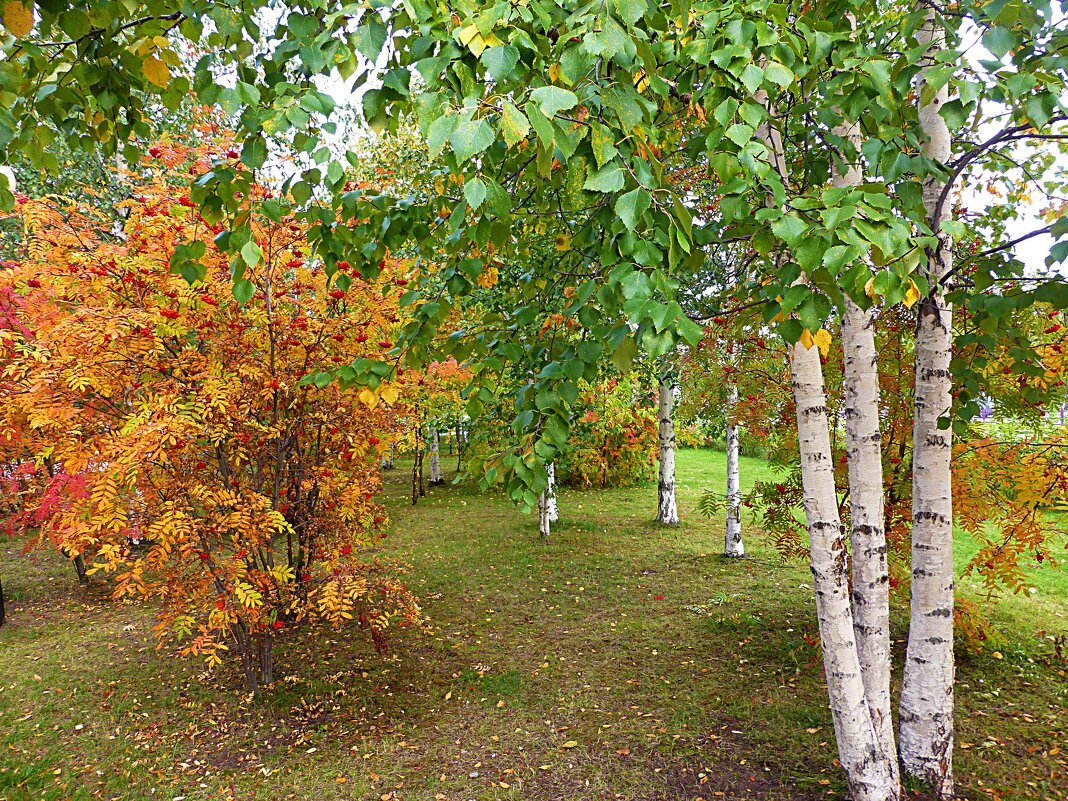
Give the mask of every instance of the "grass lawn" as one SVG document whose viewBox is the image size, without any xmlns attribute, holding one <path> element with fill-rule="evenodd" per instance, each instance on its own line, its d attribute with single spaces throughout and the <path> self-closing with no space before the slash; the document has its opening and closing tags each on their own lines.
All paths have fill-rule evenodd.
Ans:
<svg viewBox="0 0 1068 801">
<path fill-rule="evenodd" d="M 471 485 L 437 487 L 413 509 L 406 499 L 408 473 L 401 469 L 386 474 L 393 523 L 385 551 L 411 564 L 410 581 L 432 622 L 429 632 L 398 632 L 386 658 L 346 631 L 321 630 L 277 648 L 276 685 L 254 705 L 241 695 L 236 665 L 205 673 L 200 663 L 157 653 L 150 635 L 151 608 L 110 603 L 103 580 L 81 590 L 68 564 L 0 553 L 9 622 L 0 631 L 0 799 L 377 799 L 384 801 L 527 799 L 534 801 L 843 798 L 817 648 L 809 572 L 804 564 L 783 564 L 750 525 L 744 562 L 721 559 L 723 520 L 702 520 L 694 510 L 702 488 L 723 483 L 725 460 L 720 453 L 685 451 L 679 455 L 679 502 L 685 525 L 675 530 L 654 525 L 656 487 L 560 493 L 561 521 L 548 545 L 538 541 L 535 517 L 522 515 L 499 495 L 480 495 Z M 1068 799 L 1067 720 L 1068 662 L 1047 637 L 1068 631 L 1068 581 L 1064 570 L 1045 569 L 1035 576 L 1033 596 L 1007 599 L 992 614 L 1000 634 L 998 656 L 959 651 L 957 771 L 964 798 Z M 771 472 L 761 461 L 743 459 L 743 488 Z M 971 545 L 962 541 L 957 554 L 962 565 Z M 905 635 L 899 609 L 894 637 Z"/>
</svg>

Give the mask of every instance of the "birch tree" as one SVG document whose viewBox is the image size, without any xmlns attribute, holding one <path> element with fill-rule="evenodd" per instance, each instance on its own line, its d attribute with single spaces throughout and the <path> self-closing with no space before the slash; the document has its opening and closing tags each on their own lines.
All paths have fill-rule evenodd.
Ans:
<svg viewBox="0 0 1068 801">
<path fill-rule="evenodd" d="M 890 693 L 891 654 L 890 650 L 889 581 L 885 532 L 878 364 L 874 333 L 873 307 L 865 311 L 845 292 L 842 303 L 843 395 L 850 509 L 850 536 L 852 559 L 851 579 L 855 637 L 867 704 L 881 753 L 886 754 L 894 785 L 899 784 Z M 859 164 L 862 143 L 859 121 L 844 120 L 831 131 L 844 142 L 831 181 L 833 187 L 847 189 L 857 187 L 863 182 Z M 850 14 L 850 25 L 855 28 L 855 20 Z"/>
<path fill-rule="evenodd" d="M 868 702 L 850 602 L 848 557 L 844 527 L 840 518 L 820 353 L 823 343 L 806 330 L 789 351 L 795 405 L 810 561 L 816 598 L 816 610 L 832 717 L 840 758 L 852 798 L 856 801 L 887 801 L 900 797 L 894 762 L 897 754 L 883 750 L 873 714 Z M 768 118 L 757 130 L 774 174 L 785 184 L 789 177 L 782 140 L 766 90 L 757 90 L 753 98 L 764 107 Z M 806 279 L 802 272 L 796 283 L 803 284 Z"/>
<path fill-rule="evenodd" d="M 240 6 L 144 0 L 127 3 L 92 2 L 93 19 L 60 3 L 37 3 L 3 39 L 0 69 L 7 94 L 0 162 L 19 149 L 42 166 L 59 169 L 42 136 L 59 135 L 80 147 L 122 145 L 132 164 L 146 126 L 146 98 L 172 109 L 190 96 L 239 111 L 236 149 L 191 182 L 188 200 L 219 236 L 234 273 L 235 296 L 245 298 L 257 257 L 241 207 L 278 143 L 315 157 L 278 167 L 284 191 L 262 201 L 268 213 L 302 217 L 329 284 L 377 277 L 388 254 L 406 250 L 436 267 L 412 278 L 402 296 L 412 318 L 379 357 L 323 369 L 311 382 L 375 388 L 397 372 L 446 355 L 477 366 L 465 403 L 472 418 L 486 405 L 507 367 L 523 361 L 525 378 L 508 407 L 514 444 L 485 471 L 517 504 L 533 510 L 545 489 L 545 466 L 565 451 L 580 381 L 591 381 L 605 358 L 625 372 L 640 351 L 655 359 L 702 338 L 701 327 L 686 317 L 675 295 L 719 245 L 745 242 L 749 271 L 726 307 L 762 307 L 765 322 L 791 349 L 816 599 L 841 762 L 854 798 L 892 798 L 897 791 L 868 706 L 848 589 L 846 543 L 835 495 L 817 338 L 844 293 L 859 301 L 871 261 L 878 267 L 873 294 L 888 306 L 899 303 L 913 280 L 927 293 L 917 241 L 916 179 L 944 158 L 916 158 L 913 117 L 906 100 L 920 50 L 912 41 L 912 3 L 665 2 L 437 4 L 421 0 L 375 7 L 357 2 L 248 0 Z M 1003 143 L 1063 119 L 1064 38 L 1047 2 L 979 4 L 966 0 L 953 13 L 982 26 L 984 43 L 996 60 L 1011 57 L 1015 69 L 990 68 L 934 112 L 954 127 L 982 112 L 984 92 L 1015 115 Z M 376 130 L 395 130 L 414 121 L 444 180 L 413 196 L 400 187 L 370 193 L 347 185 L 345 163 L 323 142 L 335 103 L 318 81 L 336 68 L 360 94 L 365 120 Z M 944 413 L 949 307 L 936 286 L 922 308 L 917 378 L 925 393 L 917 476 L 925 485 L 917 553 L 950 524 L 931 503 L 941 497 L 939 450 L 922 438 L 950 440 L 934 422 Z M 863 143 L 869 184 L 831 188 L 829 135 L 836 108 L 878 133 Z M 924 772 L 924 753 L 953 742 L 921 733 L 932 713 L 924 682 L 946 683 L 945 664 L 925 668 L 916 660 L 905 679 L 918 703 L 901 704 L 919 741 L 903 745 Z M 719 195 L 715 211 L 695 210 L 673 167 L 686 159 L 714 177 Z M 455 325 L 454 311 L 520 261 L 499 299 L 475 325 Z M 926 549 L 914 612 L 948 611 L 923 585 L 948 574 Z M 949 220 L 927 212 L 945 236 L 932 248 L 929 275 L 947 277 Z M 956 71 L 961 55 L 949 52 L 924 74 L 939 91 Z M 768 155 L 778 125 L 786 127 L 792 175 Z M 187 69 L 180 53 L 182 40 L 195 41 L 209 54 Z M 110 77 L 105 118 L 83 113 L 98 106 L 101 69 Z M 551 251 L 529 259 L 531 237 L 552 229 Z M 844 13 L 866 8 L 854 47 Z M 937 638 L 926 619 L 914 636 L 933 647 Z M 754 97 L 783 98 L 776 119 Z M 234 47 L 254 30 L 267 48 Z M 69 47 L 71 26 L 88 30 L 80 47 Z M 215 77 L 230 68 L 238 80 L 224 86 Z M 13 205 L 11 193 L 0 187 L 0 207 Z M 1061 238 L 1068 230 L 1051 222 L 1047 231 Z"/>
<path fill-rule="evenodd" d="M 913 432 L 913 494 L 912 573 L 910 624 L 900 705 L 901 762 L 905 772 L 928 782 L 940 799 L 953 797 L 952 755 L 953 743 L 954 625 L 953 525 L 951 474 L 951 432 L 947 422 L 951 403 L 952 309 L 941 281 L 952 269 L 953 241 L 942 225 L 951 217 L 951 205 L 945 202 L 945 181 L 932 175 L 923 182 L 923 201 L 936 242 L 928 248 L 925 271 L 929 292 L 919 300 L 916 339 L 915 418 Z M 949 84 L 928 88 L 926 80 L 945 45 L 945 29 L 934 9 L 928 9 L 917 39 L 929 47 L 919 78 L 919 121 L 924 136 L 923 155 L 940 165 L 949 162 L 951 139 L 949 128 L 940 111 L 949 99 Z"/>
<path fill-rule="evenodd" d="M 444 479 L 441 467 L 440 450 L 440 431 L 436 423 L 430 424 L 429 449 L 429 485 L 434 486 L 444 483 Z"/>
<path fill-rule="evenodd" d="M 738 401 L 738 390 L 736 384 L 730 383 L 727 388 L 726 465 L 727 476 L 726 485 L 726 525 L 724 555 L 733 558 L 744 557 L 745 553 L 742 537 L 741 516 L 741 498 L 739 448 L 739 429 L 735 414 Z"/>
<path fill-rule="evenodd" d="M 546 464 L 547 479 L 547 485 L 539 497 L 538 507 L 539 521 L 539 531 L 542 537 L 547 540 L 550 536 L 552 523 L 558 520 L 558 509 L 556 493 L 555 470 L 555 463 Z"/>
<path fill-rule="evenodd" d="M 677 373 L 672 366 L 665 365 L 660 374 L 658 382 L 658 429 L 659 433 L 658 448 L 659 467 L 658 476 L 658 503 L 657 522 L 666 525 L 679 526 L 679 518 L 676 500 L 676 471 L 675 466 L 676 442 L 674 418 L 675 395 L 678 388 Z"/>
</svg>

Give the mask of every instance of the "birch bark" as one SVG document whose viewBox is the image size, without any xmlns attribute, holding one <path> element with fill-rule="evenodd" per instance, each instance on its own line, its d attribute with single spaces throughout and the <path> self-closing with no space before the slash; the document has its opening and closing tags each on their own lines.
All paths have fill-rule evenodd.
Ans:
<svg viewBox="0 0 1068 801">
<path fill-rule="evenodd" d="M 545 501 L 547 510 L 548 522 L 553 523 L 557 522 L 559 518 L 558 511 L 557 492 L 555 478 L 555 463 L 551 463 L 547 465 L 548 482 L 545 494 Z"/>
<path fill-rule="evenodd" d="M 866 697 L 850 605 L 846 540 L 839 512 L 819 347 L 806 348 L 800 341 L 791 348 L 791 371 L 797 419 L 799 449 L 813 585 L 830 704 L 840 762 L 846 775 L 850 796 L 854 801 L 896 801 L 900 794 L 892 766 L 893 756 L 882 751 Z M 768 149 L 773 167 L 785 182 L 787 171 L 782 143 L 766 93 L 762 89 L 753 96 L 769 112 L 769 120 L 758 128 L 757 134 Z"/>
<path fill-rule="evenodd" d="M 550 536 L 551 526 L 548 516 L 547 507 L 544 494 L 539 498 L 539 532 L 543 539 L 548 540 Z"/>
<path fill-rule="evenodd" d="M 429 482 L 431 486 L 441 484 L 444 480 L 442 475 L 440 457 L 440 434 L 436 425 L 431 427 L 430 438 L 430 467 Z"/>
<path fill-rule="evenodd" d="M 839 755 L 853 801 L 889 801 L 900 797 L 891 755 L 882 750 L 866 694 L 850 605 L 845 532 L 839 514 L 819 349 L 798 344 L 793 347 L 791 362 L 797 418 L 805 512 L 810 542 L 810 558 L 829 697 Z"/>
<path fill-rule="evenodd" d="M 676 476 L 675 463 L 676 440 L 673 415 L 676 380 L 674 373 L 669 369 L 665 369 L 659 380 L 659 452 L 658 506 L 657 522 L 667 525 L 680 525 L 676 499 L 675 480 Z"/>
<path fill-rule="evenodd" d="M 872 311 L 864 311 L 846 295 L 844 301 L 842 336 L 844 409 L 850 507 L 852 558 L 852 593 L 855 635 L 866 697 L 881 750 L 888 758 L 895 784 L 899 783 L 890 691 L 891 660 L 889 612 L 889 582 L 884 524 L 884 496 L 879 418 L 879 386 Z M 843 166 L 832 175 L 832 185 L 840 188 L 858 186 L 862 181 L 861 169 L 854 163 L 846 161 L 843 153 Z M 860 132 L 858 123 L 846 122 L 834 128 L 834 133 L 850 143 L 855 154 L 860 154 Z"/>
<path fill-rule="evenodd" d="M 744 557 L 745 553 L 742 539 L 741 518 L 741 502 L 739 448 L 739 429 L 733 418 L 738 399 L 738 391 L 736 386 L 730 385 L 728 389 L 728 422 L 726 430 L 727 465 L 726 510 L 726 526 L 724 554 L 728 557 Z"/>
<path fill-rule="evenodd" d="M 910 624 L 899 713 L 901 761 L 904 772 L 928 783 L 939 799 L 953 797 L 952 757 L 954 732 L 953 713 L 954 656 L 953 651 L 954 588 L 952 550 L 951 433 L 938 422 L 949 413 L 951 401 L 950 361 L 952 345 L 951 308 L 938 281 L 952 268 L 952 239 L 940 228 L 949 217 L 948 204 L 940 201 L 946 186 L 934 177 L 926 179 L 922 193 L 929 225 L 938 238 L 938 246 L 928 251 L 927 278 L 933 290 L 919 301 L 915 351 L 915 415 L 913 433 L 913 487 L 912 572 Z M 927 61 L 920 73 L 920 125 L 926 139 L 923 149 L 925 157 L 944 165 L 950 157 L 951 134 L 939 111 L 949 99 L 948 83 L 927 99 L 923 90 L 927 70 L 934 66 L 934 56 L 945 47 L 945 30 L 932 8 L 916 38 L 929 44 Z"/>
</svg>

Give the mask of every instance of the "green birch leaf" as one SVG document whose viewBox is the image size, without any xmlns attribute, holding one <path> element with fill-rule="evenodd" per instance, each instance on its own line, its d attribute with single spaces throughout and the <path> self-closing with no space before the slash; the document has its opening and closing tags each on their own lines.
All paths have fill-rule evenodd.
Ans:
<svg viewBox="0 0 1068 801">
<path fill-rule="evenodd" d="M 618 163 L 612 162 L 599 169 L 587 178 L 583 186 L 584 190 L 606 193 L 616 192 L 624 187 L 624 172 Z"/>
<path fill-rule="evenodd" d="M 482 53 L 481 60 L 494 81 L 501 82 L 512 72 L 518 62 L 519 52 L 517 48 L 512 45 L 490 47 Z"/>
<path fill-rule="evenodd" d="M 651 204 L 652 198 L 649 192 L 643 188 L 639 187 L 619 197 L 616 202 L 614 207 L 617 214 L 629 230 L 634 231 L 639 220 Z"/>
<path fill-rule="evenodd" d="M 484 151 L 493 143 L 495 136 L 493 129 L 484 119 L 466 121 L 459 124 L 454 132 L 450 137 L 450 143 L 458 161 L 462 164 L 474 156 Z"/>
<path fill-rule="evenodd" d="M 526 117 L 521 110 L 508 101 L 502 101 L 501 131 L 507 144 L 511 148 L 528 136 L 530 125 Z"/>
<path fill-rule="evenodd" d="M 556 86 L 544 86 L 533 90 L 530 94 L 531 99 L 538 104 L 540 110 L 545 117 L 550 119 L 560 112 L 574 108 L 578 103 L 578 98 L 573 92 Z"/>
</svg>

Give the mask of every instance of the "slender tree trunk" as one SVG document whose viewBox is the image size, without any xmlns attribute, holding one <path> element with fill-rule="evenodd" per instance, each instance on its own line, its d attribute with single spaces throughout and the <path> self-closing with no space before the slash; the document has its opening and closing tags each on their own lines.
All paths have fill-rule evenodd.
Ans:
<svg viewBox="0 0 1068 801">
<path fill-rule="evenodd" d="M 420 447 L 417 438 L 412 471 L 412 504 L 416 506 L 420 494 L 419 489 L 420 459 Z"/>
<path fill-rule="evenodd" d="M 952 552 L 951 429 L 939 427 L 939 419 L 948 415 L 951 402 L 950 362 L 952 345 L 951 308 L 938 281 L 952 268 L 952 239 L 940 229 L 949 216 L 950 202 L 939 202 L 946 186 L 934 178 L 926 179 L 923 197 L 930 227 L 938 236 L 938 246 L 927 253 L 927 276 L 932 291 L 919 302 L 915 352 L 915 414 L 913 434 L 913 488 L 912 569 L 910 625 L 900 705 L 900 742 L 902 767 L 906 773 L 927 782 L 939 798 L 953 797 L 952 753 L 954 732 L 953 715 L 954 656 L 953 647 L 954 584 Z M 944 165 L 950 157 L 950 132 L 939 111 L 949 98 L 948 82 L 924 103 L 923 97 L 924 76 L 945 44 L 944 28 L 932 8 L 917 38 L 930 44 L 928 59 L 921 72 L 919 119 L 926 140 L 924 156 Z"/>
<path fill-rule="evenodd" d="M 898 798 L 898 789 L 892 766 L 894 756 L 882 751 L 866 696 L 850 605 L 846 540 L 839 514 L 819 349 L 798 344 L 793 347 L 791 364 L 797 416 L 805 511 L 810 542 L 810 558 L 826 678 L 840 761 L 845 772 L 853 801 L 885 801 Z"/>
<path fill-rule="evenodd" d="M 273 648 L 272 633 L 268 630 L 263 633 L 258 643 L 258 654 L 259 682 L 261 686 L 268 685 L 273 683 Z"/>
<path fill-rule="evenodd" d="M 2 581 L 0 581 L 0 625 L 1 627 L 4 623 L 6 616 L 5 602 L 3 589 L 2 585 Z"/>
<path fill-rule="evenodd" d="M 240 622 L 231 630 L 242 666 L 246 684 L 246 690 L 250 693 L 258 695 L 259 689 L 259 671 L 252 652 L 252 639 L 246 626 Z"/>
<path fill-rule="evenodd" d="M 676 378 L 671 368 L 666 368 L 659 380 L 659 460 L 658 505 L 657 520 L 660 524 L 678 526 L 680 521 L 677 508 L 675 483 L 676 475 L 675 462 L 676 440 L 673 415 L 676 385 Z"/>
<path fill-rule="evenodd" d="M 872 311 L 864 311 L 846 295 L 844 301 L 842 334 L 845 435 L 848 464 L 852 557 L 852 593 L 855 635 L 867 702 L 881 750 L 888 758 L 895 785 L 899 784 L 890 692 L 891 660 L 889 610 L 889 583 L 884 522 L 884 491 L 882 469 L 882 441 L 879 423 L 879 385 Z M 855 151 L 832 176 L 832 185 L 839 188 L 859 186 L 863 176 L 856 163 L 861 145 L 859 124 L 845 122 L 834 129 L 836 135 L 849 141 Z"/>
<path fill-rule="evenodd" d="M 418 493 L 421 498 L 426 495 L 424 467 L 425 454 L 421 448 L 418 455 Z"/>
<path fill-rule="evenodd" d="M 852 801 L 897 801 L 900 792 L 892 766 L 893 756 L 882 751 L 866 697 L 854 629 L 849 590 L 848 561 L 845 532 L 840 518 L 819 347 L 807 348 L 799 342 L 791 348 L 791 371 L 797 418 L 798 439 L 813 585 L 830 706 L 840 761 Z M 771 118 L 756 131 L 771 153 L 775 169 L 785 182 L 787 169 L 778 131 Z M 765 91 L 759 90 L 753 97 L 772 114 Z"/>
<path fill-rule="evenodd" d="M 82 553 L 78 554 L 72 561 L 78 578 L 79 584 L 85 586 L 88 582 L 87 574 Z"/>
<path fill-rule="evenodd" d="M 430 458 L 430 470 L 429 485 L 434 486 L 443 483 L 443 479 L 440 460 L 440 433 L 436 425 L 431 427 L 429 442 Z"/>
<path fill-rule="evenodd" d="M 745 553 L 742 537 L 741 514 L 740 466 L 739 459 L 739 430 L 734 418 L 735 409 L 738 399 L 738 391 L 736 386 L 730 385 L 728 389 L 728 422 L 726 430 L 727 465 L 726 512 L 726 527 L 724 555 L 728 557 L 744 557 Z"/>
<path fill-rule="evenodd" d="M 456 471 L 458 475 L 462 470 L 462 462 L 464 447 L 462 440 L 462 425 L 457 421 L 455 431 L 457 462 Z"/>
<path fill-rule="evenodd" d="M 551 529 L 551 522 L 549 514 L 549 507 L 548 500 L 544 491 L 539 497 L 538 509 L 539 517 L 539 532 L 543 539 L 548 540 Z"/>
<path fill-rule="evenodd" d="M 549 463 L 546 468 L 547 469 L 548 481 L 544 496 L 547 517 L 549 523 L 553 523 L 557 522 L 559 518 L 555 474 L 555 463 Z"/>
</svg>

